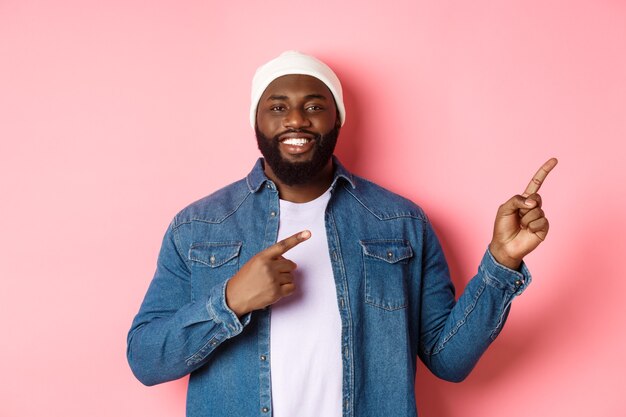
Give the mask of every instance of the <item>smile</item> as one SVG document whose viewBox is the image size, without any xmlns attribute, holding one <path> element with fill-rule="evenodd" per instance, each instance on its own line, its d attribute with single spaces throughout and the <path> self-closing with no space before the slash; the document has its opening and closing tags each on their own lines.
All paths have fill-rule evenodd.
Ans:
<svg viewBox="0 0 626 417">
<path fill-rule="evenodd" d="M 311 141 L 311 139 L 305 138 L 287 138 L 280 142 L 286 145 L 295 146 L 303 146 Z"/>
</svg>

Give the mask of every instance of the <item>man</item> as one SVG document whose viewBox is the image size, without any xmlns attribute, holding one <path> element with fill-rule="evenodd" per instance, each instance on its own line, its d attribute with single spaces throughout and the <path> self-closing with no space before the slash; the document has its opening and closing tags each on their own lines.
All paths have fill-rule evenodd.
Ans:
<svg viewBox="0 0 626 417">
<path fill-rule="evenodd" d="M 515 196 L 501 206 L 496 217 L 493 238 L 476 274 L 457 302 L 440 245 L 426 216 L 415 204 L 349 172 L 332 155 L 345 115 L 341 86 L 332 70 L 313 57 L 288 51 L 258 69 L 253 80 L 250 120 L 263 156 L 247 177 L 185 208 L 175 217 L 165 235 L 154 278 L 128 335 L 128 359 L 133 372 L 144 384 L 151 385 L 189 375 L 187 416 L 382 416 L 389 417 L 416 416 L 414 385 L 417 356 L 439 377 L 455 382 L 464 379 L 503 326 L 512 300 L 530 283 L 530 275 L 521 260 L 546 237 L 548 226 L 537 190 L 557 161 L 551 158 L 537 173 L 522 196 Z"/>
</svg>

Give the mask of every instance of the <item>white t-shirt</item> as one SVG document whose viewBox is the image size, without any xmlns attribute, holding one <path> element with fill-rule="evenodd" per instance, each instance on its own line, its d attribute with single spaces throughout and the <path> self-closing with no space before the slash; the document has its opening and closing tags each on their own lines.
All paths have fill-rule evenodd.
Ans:
<svg viewBox="0 0 626 417">
<path fill-rule="evenodd" d="M 303 230 L 311 230 L 311 237 L 283 255 L 297 264 L 294 274 L 295 292 L 272 305 L 271 315 L 270 353 L 273 417 L 340 417 L 342 413 L 342 369 L 341 346 L 341 323 L 324 222 L 325 210 L 331 194 L 330 190 L 311 202 L 299 204 L 280 200 L 280 220 L 278 241 Z"/>
</svg>

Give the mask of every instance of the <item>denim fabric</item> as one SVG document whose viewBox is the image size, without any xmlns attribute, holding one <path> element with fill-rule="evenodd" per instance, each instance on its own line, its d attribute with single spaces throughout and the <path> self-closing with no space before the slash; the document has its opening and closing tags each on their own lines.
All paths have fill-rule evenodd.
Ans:
<svg viewBox="0 0 626 417">
<path fill-rule="evenodd" d="M 437 376 L 450 381 L 461 381 L 467 376 L 481 355 L 501 330 L 513 298 L 521 293 L 530 282 L 530 274 L 523 264 L 520 273 L 499 265 L 487 250 L 474 278 L 457 301 L 442 250 L 429 221 L 421 209 L 411 202 L 349 172 L 335 159 L 335 175 L 325 220 L 342 328 L 343 380 L 343 416 L 391 417 L 416 416 L 414 385 L 417 356 Z M 128 360 L 135 375 L 143 384 L 152 385 L 190 375 L 187 398 L 187 416 L 267 417 L 271 415 L 270 350 L 270 307 L 252 312 L 239 319 L 225 303 L 225 284 L 250 257 L 276 242 L 279 223 L 279 197 L 275 184 L 265 177 L 260 159 L 247 177 L 189 206 L 176 215 L 165 234 L 154 277 L 128 335 Z"/>
</svg>

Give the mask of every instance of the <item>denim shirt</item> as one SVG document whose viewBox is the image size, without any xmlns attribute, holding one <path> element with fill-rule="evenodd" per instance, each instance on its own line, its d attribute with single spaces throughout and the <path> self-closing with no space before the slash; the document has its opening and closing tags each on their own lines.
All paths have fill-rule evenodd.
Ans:
<svg viewBox="0 0 626 417">
<path fill-rule="evenodd" d="M 342 327 L 343 395 L 343 417 L 390 417 L 417 416 L 414 391 L 417 356 L 438 377 L 451 381 L 462 381 L 501 330 L 514 297 L 520 294 L 530 282 L 530 274 L 523 263 L 519 273 L 498 264 L 487 250 L 475 276 L 457 301 L 442 249 L 424 212 L 413 203 L 349 172 L 334 158 L 335 173 L 331 188 L 332 195 L 325 212 L 325 223 Z M 266 177 L 260 158 L 248 176 L 188 206 L 175 216 L 164 237 L 154 277 L 128 335 L 127 357 L 132 371 L 143 384 L 152 385 L 190 375 L 187 397 L 187 416 L 267 417 L 272 415 L 270 360 L 270 307 L 237 317 L 225 301 L 226 283 L 251 257 L 276 242 L 279 225 L 279 195 L 275 184 Z"/>
</svg>

